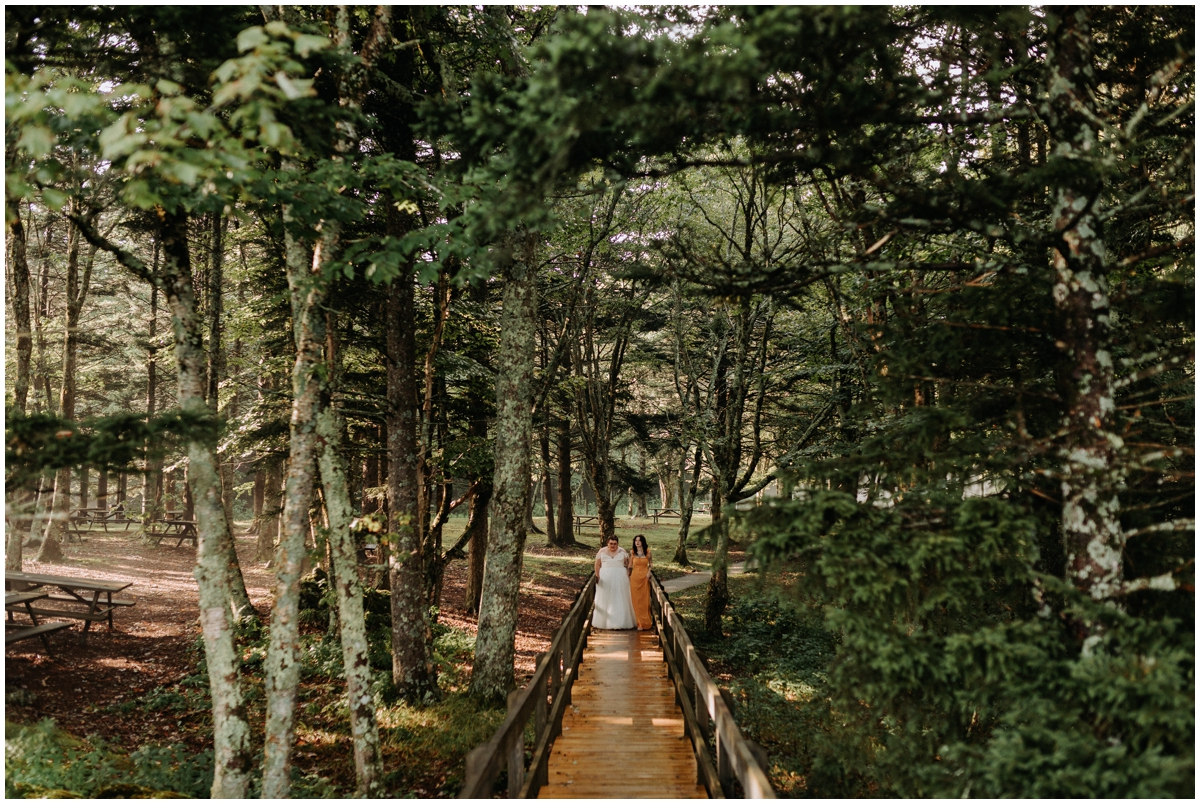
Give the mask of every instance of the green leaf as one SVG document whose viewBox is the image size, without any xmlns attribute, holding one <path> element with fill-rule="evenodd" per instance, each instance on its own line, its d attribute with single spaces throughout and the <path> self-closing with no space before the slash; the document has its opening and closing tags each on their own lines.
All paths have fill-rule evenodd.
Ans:
<svg viewBox="0 0 1200 804">
<path fill-rule="evenodd" d="M 47 155 L 53 148 L 57 138 L 50 129 L 42 126 L 29 126 L 24 129 L 17 144 L 18 148 L 22 149 L 30 156 L 36 159 Z"/>
<path fill-rule="evenodd" d="M 262 140 L 268 147 L 275 148 L 279 148 L 285 143 L 289 142 L 291 133 L 288 127 L 282 123 L 274 122 L 268 122 L 262 129 Z"/>
<path fill-rule="evenodd" d="M 61 191 L 53 188 L 44 188 L 42 192 L 42 200 L 48 207 L 56 211 L 61 210 L 66 204 L 70 197 L 67 193 Z"/>
<path fill-rule="evenodd" d="M 99 138 L 102 156 L 106 159 L 112 160 L 131 153 L 144 143 L 146 139 L 146 134 L 139 132 L 133 132 L 129 131 L 130 114 L 125 114 L 117 121 L 101 131 Z"/>
<path fill-rule="evenodd" d="M 132 206 L 143 209 L 153 208 L 161 202 L 161 196 L 153 190 L 147 181 L 139 179 L 126 184 L 123 195 L 128 203 Z"/>
<path fill-rule="evenodd" d="M 255 26 L 241 31 L 237 38 L 237 45 L 239 52 L 246 52 L 262 45 L 269 41 L 268 37 L 261 26 Z"/>
<path fill-rule="evenodd" d="M 312 89 L 312 80 L 293 79 L 287 75 L 287 73 L 281 70 L 275 73 L 274 79 L 288 100 L 294 100 L 308 96 L 313 96 L 317 93 Z"/>
<path fill-rule="evenodd" d="M 167 164 L 163 172 L 168 176 L 174 178 L 181 183 L 190 187 L 195 185 L 200 178 L 201 172 L 198 167 L 187 162 L 179 161 L 174 161 Z"/>
<path fill-rule="evenodd" d="M 294 45 L 295 53 L 302 58 L 306 57 L 312 52 L 323 49 L 329 46 L 330 42 L 326 37 L 307 34 L 301 34 L 296 39 Z"/>
</svg>

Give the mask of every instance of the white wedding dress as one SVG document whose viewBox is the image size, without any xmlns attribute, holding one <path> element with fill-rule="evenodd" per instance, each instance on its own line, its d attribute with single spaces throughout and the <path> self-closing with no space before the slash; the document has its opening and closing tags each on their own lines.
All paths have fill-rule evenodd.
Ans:
<svg viewBox="0 0 1200 804">
<path fill-rule="evenodd" d="M 601 562 L 601 566 L 596 589 L 592 622 L 594 628 L 614 630 L 633 629 L 637 624 L 632 602 L 629 579 L 624 563 L 628 555 L 623 548 L 619 548 L 615 556 L 609 554 L 607 548 L 602 548 L 597 556 Z"/>
</svg>

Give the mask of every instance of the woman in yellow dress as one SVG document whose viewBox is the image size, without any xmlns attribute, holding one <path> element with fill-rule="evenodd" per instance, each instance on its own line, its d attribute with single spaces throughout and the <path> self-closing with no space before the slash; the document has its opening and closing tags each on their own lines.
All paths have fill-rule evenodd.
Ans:
<svg viewBox="0 0 1200 804">
<path fill-rule="evenodd" d="M 650 595 L 649 576 L 651 565 L 651 556 L 645 537 L 640 534 L 634 537 L 630 559 L 630 584 L 633 607 L 637 623 L 637 630 L 650 630 L 653 624 L 650 607 Z"/>
</svg>

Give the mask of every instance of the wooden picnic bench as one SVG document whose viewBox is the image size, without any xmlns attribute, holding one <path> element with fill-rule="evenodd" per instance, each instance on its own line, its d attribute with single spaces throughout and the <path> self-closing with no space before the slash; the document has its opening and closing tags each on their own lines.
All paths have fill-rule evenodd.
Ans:
<svg viewBox="0 0 1200 804">
<path fill-rule="evenodd" d="M 573 517 L 575 529 L 575 534 L 580 536 L 582 527 L 594 527 L 599 528 L 599 516 L 584 516 L 576 515 Z"/>
<path fill-rule="evenodd" d="M 98 525 L 108 534 L 108 524 L 120 524 L 124 526 L 130 521 L 125 517 L 123 504 L 111 509 L 94 507 L 73 509 L 64 524 L 63 532 L 68 540 L 83 541 L 83 535 Z"/>
<path fill-rule="evenodd" d="M 48 600 L 68 603 L 86 607 L 85 611 L 74 609 L 44 608 L 26 605 L 26 609 L 31 616 L 54 616 L 81 620 L 85 623 L 80 641 L 84 643 L 92 622 L 107 620 L 109 629 L 113 630 L 113 611 L 119 607 L 135 605 L 135 600 L 114 598 L 112 594 L 120 592 L 132 585 L 130 582 L 119 582 L 10 571 L 5 571 L 6 592 L 16 592 L 41 591 L 42 587 L 55 587 L 57 591 L 46 590 L 44 597 Z M 6 611 L 8 606 L 6 593 Z"/>
<path fill-rule="evenodd" d="M 74 518 L 69 518 L 62 523 L 61 533 L 67 542 L 74 541 L 78 543 L 85 541 L 83 537 L 88 530 L 84 523 Z"/>
<path fill-rule="evenodd" d="M 177 540 L 175 546 L 181 546 L 184 541 L 190 541 L 195 548 L 198 538 L 195 520 L 187 520 L 172 518 L 152 519 L 151 526 L 144 531 L 146 538 L 156 545 L 160 544 L 163 539 L 173 538 Z"/>
<path fill-rule="evenodd" d="M 674 508 L 655 508 L 651 510 L 651 515 L 655 524 L 657 525 L 660 518 L 681 518 L 681 514 L 679 510 Z"/>
<path fill-rule="evenodd" d="M 122 525 L 123 529 L 133 520 L 127 518 L 123 502 L 119 504 L 110 509 L 99 509 L 93 516 L 91 520 L 92 524 L 99 524 L 107 534 L 109 524 L 118 525 Z"/>
<path fill-rule="evenodd" d="M 71 627 L 71 622 L 54 621 L 38 623 L 37 612 L 31 605 L 33 601 L 48 598 L 48 593 L 38 590 L 11 593 L 6 593 L 5 600 L 7 619 L 5 630 L 5 646 L 36 637 L 40 637 L 46 649 L 47 654 L 51 654 L 51 648 L 47 638 L 48 634 Z M 31 621 L 31 626 L 24 626 L 15 620 L 13 613 L 23 609 Z"/>
</svg>

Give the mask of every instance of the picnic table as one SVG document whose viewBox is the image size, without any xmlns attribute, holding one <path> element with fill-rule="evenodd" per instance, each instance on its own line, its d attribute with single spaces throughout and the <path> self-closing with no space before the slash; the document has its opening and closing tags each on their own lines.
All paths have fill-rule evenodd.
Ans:
<svg viewBox="0 0 1200 804">
<path fill-rule="evenodd" d="M 594 527 L 599 528 L 599 516 L 584 516 L 576 515 L 573 517 L 576 535 L 580 535 L 582 527 Z"/>
<path fill-rule="evenodd" d="M 651 515 L 655 524 L 657 525 L 660 517 L 675 518 L 682 518 L 679 509 L 673 508 L 655 508 L 651 510 Z"/>
<path fill-rule="evenodd" d="M 120 524 L 125 525 L 129 520 L 125 519 L 123 504 L 111 509 L 95 507 L 77 508 L 72 510 L 64 526 L 64 532 L 68 539 L 74 538 L 79 541 L 83 540 L 83 534 L 89 531 L 96 525 L 100 525 L 107 534 L 109 524 Z"/>
<path fill-rule="evenodd" d="M 150 528 L 145 530 L 146 537 L 158 546 L 163 539 L 176 538 L 176 547 L 181 546 L 184 541 L 190 541 L 193 547 L 197 545 L 198 536 L 196 528 L 197 521 L 165 517 L 152 520 Z"/>
<path fill-rule="evenodd" d="M 23 604 L 31 617 L 38 615 L 63 617 L 82 620 L 84 624 L 80 642 L 84 642 L 93 621 L 107 620 L 109 629 L 113 630 L 113 612 L 117 607 L 134 605 L 134 600 L 113 598 L 113 594 L 132 586 L 132 582 L 118 582 L 63 576 L 5 571 L 6 595 L 6 610 L 10 610 L 7 598 L 9 592 L 21 593 L 31 591 L 43 592 L 42 587 L 46 587 L 44 599 L 84 607 L 84 612 L 77 609 L 50 609 L 32 606 L 33 599 Z M 48 588 L 55 587 L 57 592 Z"/>
<path fill-rule="evenodd" d="M 70 516 L 62 524 L 61 532 L 66 541 L 74 541 L 80 543 L 84 541 L 83 535 L 89 530 L 78 520 Z"/>
<path fill-rule="evenodd" d="M 39 623 L 36 611 L 31 605 L 33 601 L 47 598 L 49 593 L 39 590 L 12 593 L 6 593 L 5 600 L 7 619 L 5 630 L 5 646 L 30 638 L 40 637 L 48 654 L 52 651 L 46 635 L 70 627 L 71 623 L 58 621 Z M 31 626 L 24 626 L 15 620 L 12 613 L 25 610 L 31 621 Z"/>
</svg>

